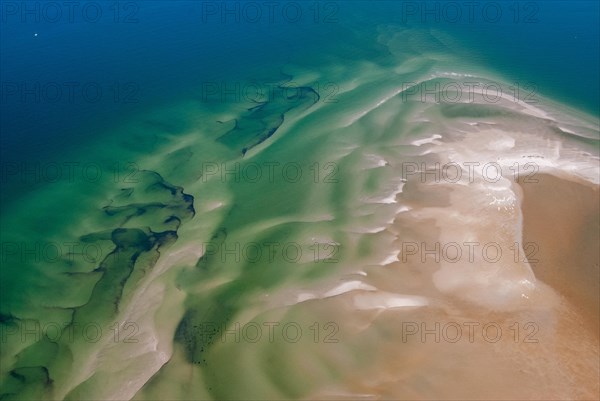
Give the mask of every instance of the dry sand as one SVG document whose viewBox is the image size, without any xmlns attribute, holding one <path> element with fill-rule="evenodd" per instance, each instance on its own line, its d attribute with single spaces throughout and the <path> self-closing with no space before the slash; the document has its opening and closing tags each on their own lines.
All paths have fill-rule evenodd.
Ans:
<svg viewBox="0 0 600 401">
<path fill-rule="evenodd" d="M 567 299 L 585 318 L 585 328 L 593 331 L 598 338 L 599 330 L 600 258 L 600 203 L 598 186 L 584 181 L 575 181 L 546 174 L 537 174 L 538 183 L 521 184 L 524 194 L 522 208 L 524 216 L 523 227 L 523 243 L 535 243 L 538 249 L 535 255 L 529 258 L 536 277 L 552 287 Z M 531 253 L 536 248 L 530 247 Z M 538 262 L 530 260 L 535 258 Z"/>
</svg>

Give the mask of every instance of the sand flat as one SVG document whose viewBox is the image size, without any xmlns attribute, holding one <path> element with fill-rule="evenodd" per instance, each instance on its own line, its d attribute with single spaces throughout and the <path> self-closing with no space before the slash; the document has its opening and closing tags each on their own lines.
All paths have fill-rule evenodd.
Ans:
<svg viewBox="0 0 600 401">
<path fill-rule="evenodd" d="M 570 177 L 547 174 L 537 174 L 534 178 L 540 182 L 520 184 L 524 194 L 522 203 L 523 217 L 523 244 L 532 243 L 538 245 L 534 248 L 529 246 L 530 252 L 536 252 L 528 258 L 537 278 L 551 286 L 567 299 L 578 310 L 585 316 L 586 328 L 593 330 L 598 337 L 600 305 L 600 251 L 598 247 L 600 239 L 600 210 L 599 187 L 586 181 Z"/>
</svg>

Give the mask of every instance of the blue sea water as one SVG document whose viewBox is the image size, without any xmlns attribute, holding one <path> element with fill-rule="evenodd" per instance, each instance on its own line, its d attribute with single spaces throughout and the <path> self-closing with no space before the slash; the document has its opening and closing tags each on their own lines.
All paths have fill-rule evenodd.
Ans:
<svg viewBox="0 0 600 401">
<path fill-rule="evenodd" d="M 320 3 L 320 24 L 307 22 L 312 15 L 297 23 L 290 23 L 275 13 L 275 24 L 268 20 L 266 11 L 256 24 L 242 15 L 239 22 L 231 15 L 207 14 L 206 3 L 220 7 L 244 7 L 244 2 L 145 1 L 113 3 L 106 1 L 96 3 L 102 14 L 96 23 L 93 8 L 69 16 L 63 7 L 63 17 L 55 23 L 52 9 L 46 9 L 43 2 L 3 2 L 0 32 L 2 88 L 1 150 L 3 160 L 29 156 L 38 157 L 99 135 L 130 116 L 198 93 L 198 83 L 207 80 L 252 75 L 252 71 L 274 70 L 285 63 L 303 60 L 315 60 L 329 52 L 342 52 L 344 41 L 353 40 L 348 31 L 371 33 L 378 24 L 387 23 L 421 25 L 443 30 L 460 38 L 461 43 L 477 56 L 474 62 L 498 71 L 515 80 L 534 83 L 541 94 L 551 96 L 596 115 L 599 107 L 599 1 L 577 1 L 493 2 L 503 14 L 496 22 L 495 8 L 483 9 L 485 2 L 469 16 L 465 7 L 461 6 L 461 18 L 443 2 L 359 1 Z M 35 100 L 35 95 L 12 94 L 17 84 L 32 89 L 37 82 L 46 90 L 48 99 L 54 96 L 52 83 L 58 84 L 62 91 L 60 101 Z M 84 87 L 90 100 L 96 98 L 96 83 L 103 91 L 99 101 L 91 102 L 84 98 Z M 68 95 L 69 83 L 77 83 L 72 101 Z M 305 14 L 311 13 L 315 6 L 302 6 Z"/>
</svg>

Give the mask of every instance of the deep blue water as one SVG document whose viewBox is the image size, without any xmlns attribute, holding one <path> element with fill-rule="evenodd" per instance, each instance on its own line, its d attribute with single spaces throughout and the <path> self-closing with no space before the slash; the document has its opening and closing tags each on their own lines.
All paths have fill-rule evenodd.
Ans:
<svg viewBox="0 0 600 401">
<path fill-rule="evenodd" d="M 62 17 L 54 23 L 55 14 L 42 2 L 17 2 L 3 1 L 0 34 L 1 57 L 0 154 L 2 161 L 54 159 L 63 151 L 110 132 L 130 118 L 182 99 L 199 97 L 201 83 L 208 80 L 228 80 L 274 74 L 286 63 L 302 63 L 318 67 L 320 61 L 334 55 L 352 58 L 352 45 L 360 40 L 371 41 L 378 24 L 388 23 L 426 26 L 444 30 L 456 36 L 474 55 L 474 61 L 517 81 L 534 83 L 540 94 L 552 97 L 595 115 L 599 115 L 599 1 L 483 2 L 469 19 L 462 6 L 462 17 L 456 22 L 452 9 L 442 2 L 365 1 L 302 3 L 303 18 L 295 24 L 275 11 L 272 21 L 264 10 L 259 22 L 253 23 L 251 9 L 236 22 L 235 16 L 213 12 L 212 7 L 244 7 L 245 3 L 185 1 L 81 2 L 80 8 L 91 2 L 86 12 L 76 9 L 71 17 L 63 6 Z M 504 13 L 495 23 L 492 7 L 485 16 L 481 8 L 490 2 Z M 31 89 L 40 84 L 39 94 L 23 93 L 23 87 Z M 34 11 L 23 14 L 23 6 Z M 98 8 L 103 15 L 96 18 Z M 287 3 L 277 3 L 282 9 Z"/>
</svg>

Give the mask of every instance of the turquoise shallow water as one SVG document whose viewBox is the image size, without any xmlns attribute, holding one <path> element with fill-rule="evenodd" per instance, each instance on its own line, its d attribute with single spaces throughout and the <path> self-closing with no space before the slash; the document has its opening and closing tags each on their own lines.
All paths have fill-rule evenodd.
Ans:
<svg viewBox="0 0 600 401">
<path fill-rule="evenodd" d="M 2 267 L 1 272 L 2 394 L 8 399 L 323 399 L 364 395 L 399 398 L 463 396 L 447 382 L 457 377 L 417 354 L 435 355 L 435 349 L 397 348 L 398 325 L 411 317 L 481 319 L 494 311 L 499 321 L 530 318 L 547 328 L 562 318 L 542 284 L 538 285 L 526 260 L 505 261 L 475 269 L 470 264 L 403 265 L 398 257 L 405 241 L 495 241 L 507 247 L 521 240 L 520 192 L 511 182 L 514 164 L 532 163 L 541 171 L 571 175 L 598 186 L 598 44 L 597 3 L 540 3 L 515 19 L 514 3 L 494 3 L 506 13 L 497 24 L 481 19 L 452 23 L 409 13 L 405 2 L 302 3 L 303 20 L 291 24 L 289 16 L 252 23 L 248 14 L 212 14 L 225 3 L 178 2 L 168 8 L 160 1 L 123 4 L 118 21 L 132 15 L 132 23 L 116 22 L 110 5 L 102 8 L 105 18 L 93 24 L 81 17 L 72 23 L 23 21 L 4 8 L 2 31 Z M 502 179 L 491 182 L 477 169 L 475 181 L 440 188 L 406 177 L 406 167 L 439 162 L 464 164 L 474 161 L 501 165 Z M 532 394 L 535 388 L 569 397 L 587 396 L 595 383 L 569 383 L 579 372 L 548 369 L 544 375 L 522 374 L 523 393 L 505 393 L 512 397 Z M 77 90 L 72 103 L 65 94 L 56 102 L 13 91 L 14 87 L 73 83 L 103 88 L 103 96 L 94 103 Z M 539 367 L 509 347 L 500 371 L 516 371 L 514 363 L 533 373 Z M 576 340 L 591 347 L 580 363 L 584 370 L 598 372 L 593 340 L 583 334 Z M 551 359 L 553 330 L 547 329 L 543 337 L 547 342 L 541 357 Z M 535 86 L 526 99 L 514 95 L 515 83 Z M 467 352 L 450 347 L 440 351 L 444 362 Z M 271 338 L 265 328 L 293 327 Z M 474 82 L 490 92 L 464 92 Z M 256 342 L 250 331 L 257 325 L 265 331 Z M 490 347 L 480 347 L 482 358 L 496 356 Z M 398 367 L 392 360 L 406 359 L 410 369 Z M 464 372 L 476 375 L 475 361 Z M 405 385 L 393 384 L 400 371 Z M 507 97 L 497 97 L 499 85 Z"/>
</svg>

